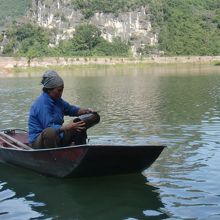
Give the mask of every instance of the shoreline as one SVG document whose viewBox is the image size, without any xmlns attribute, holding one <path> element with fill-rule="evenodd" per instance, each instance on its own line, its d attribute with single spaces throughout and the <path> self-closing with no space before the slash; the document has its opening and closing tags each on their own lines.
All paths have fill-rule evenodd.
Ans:
<svg viewBox="0 0 220 220">
<path fill-rule="evenodd" d="M 54 57 L 36 58 L 31 61 L 30 66 L 28 66 L 27 58 L 21 57 L 0 57 L 0 77 L 6 77 L 12 74 L 16 74 L 16 73 L 24 71 L 25 73 L 29 69 L 39 69 L 41 70 L 51 68 L 65 68 L 63 69 L 83 66 L 117 66 L 122 65 L 120 66 L 127 65 L 147 65 L 151 66 L 158 65 L 156 66 L 171 65 L 202 65 L 206 64 L 215 66 L 215 64 L 220 65 L 220 56 L 176 56 L 174 57 L 150 57 L 140 58 L 114 57 Z"/>
</svg>

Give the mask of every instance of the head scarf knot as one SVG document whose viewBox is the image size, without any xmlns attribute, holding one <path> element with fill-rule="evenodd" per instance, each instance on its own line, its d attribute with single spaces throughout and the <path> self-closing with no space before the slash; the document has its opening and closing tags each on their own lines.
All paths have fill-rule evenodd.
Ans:
<svg viewBox="0 0 220 220">
<path fill-rule="evenodd" d="M 52 70 L 48 70 L 50 71 L 46 71 L 43 75 L 43 79 L 42 77 L 41 84 L 42 84 L 44 88 L 52 89 L 53 88 L 59 87 L 64 85 L 63 79 L 59 76 L 57 72 Z"/>
</svg>

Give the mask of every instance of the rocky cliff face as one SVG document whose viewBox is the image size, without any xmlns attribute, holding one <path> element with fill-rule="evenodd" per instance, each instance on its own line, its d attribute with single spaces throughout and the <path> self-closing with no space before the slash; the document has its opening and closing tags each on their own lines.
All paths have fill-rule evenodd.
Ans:
<svg viewBox="0 0 220 220">
<path fill-rule="evenodd" d="M 123 41 L 130 42 L 132 46 L 132 51 L 134 55 L 137 55 L 138 48 L 142 48 L 146 45 L 156 46 L 158 42 L 158 34 L 153 32 L 149 16 L 149 12 L 148 8 L 144 7 L 137 10 L 121 13 L 117 16 L 113 14 L 109 13 L 95 13 L 90 19 L 85 19 L 81 12 L 74 9 L 74 5 L 72 5 L 71 0 L 33 0 L 32 7 L 27 14 L 28 18 L 35 22 L 40 26 L 51 29 L 53 34 L 53 38 L 51 42 L 51 46 L 57 45 L 59 41 L 71 38 L 73 36 L 76 26 L 84 22 L 90 23 L 97 26 L 101 31 L 103 37 L 107 40 L 111 42 L 114 38 L 120 37 Z"/>
</svg>

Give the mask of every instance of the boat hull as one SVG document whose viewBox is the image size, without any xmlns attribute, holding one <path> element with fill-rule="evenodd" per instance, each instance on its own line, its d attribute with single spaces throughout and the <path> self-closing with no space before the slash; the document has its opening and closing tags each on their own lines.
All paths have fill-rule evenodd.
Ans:
<svg viewBox="0 0 220 220">
<path fill-rule="evenodd" d="M 165 146 L 153 145 L 87 145 L 71 146 L 59 148 L 23 150 L 25 149 L 15 149 L 1 145 L 0 142 L 0 161 L 2 162 L 24 167 L 46 175 L 58 177 L 68 177 L 72 176 L 76 177 L 89 176 L 99 176 L 134 173 L 141 172 L 147 168 L 159 157 Z"/>
<path fill-rule="evenodd" d="M 96 176 L 105 175 L 124 174 L 140 172 L 149 167 L 158 157 L 164 148 L 164 146 L 130 146 L 116 145 L 112 146 L 104 145 L 84 145 L 82 146 L 50 149 L 38 150 L 21 150 L 0 148 L 0 160 L 3 162 L 28 168 L 43 174 L 59 177 L 78 176 Z"/>
</svg>

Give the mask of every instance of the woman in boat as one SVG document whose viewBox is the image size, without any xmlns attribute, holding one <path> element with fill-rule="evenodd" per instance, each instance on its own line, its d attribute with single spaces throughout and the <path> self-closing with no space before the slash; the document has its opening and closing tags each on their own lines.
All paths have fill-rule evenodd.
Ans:
<svg viewBox="0 0 220 220">
<path fill-rule="evenodd" d="M 92 112 L 90 109 L 86 109 L 70 104 L 61 98 L 63 93 L 64 85 L 63 79 L 58 75 L 59 74 L 51 69 L 43 74 L 43 77 L 41 82 L 43 86 L 43 91 L 41 95 L 35 100 L 30 109 L 28 124 L 29 129 L 29 143 L 31 147 L 36 148 L 51 148 L 70 145 L 73 141 L 76 144 L 85 144 L 86 140 L 85 122 L 81 121 L 75 122 L 72 120 L 67 124 L 64 125 L 64 115 L 73 116 L 77 116 L 85 114 Z"/>
</svg>

